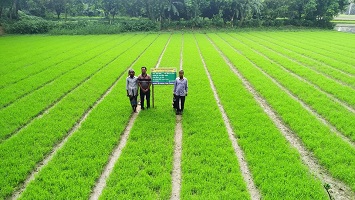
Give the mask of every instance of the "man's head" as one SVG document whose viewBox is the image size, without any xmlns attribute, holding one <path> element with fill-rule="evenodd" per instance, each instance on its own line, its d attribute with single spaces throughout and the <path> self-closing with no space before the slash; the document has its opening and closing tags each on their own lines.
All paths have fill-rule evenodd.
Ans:
<svg viewBox="0 0 355 200">
<path fill-rule="evenodd" d="M 179 77 L 182 78 L 183 78 L 184 74 L 184 72 L 185 71 L 181 70 L 179 72 Z"/>
<path fill-rule="evenodd" d="M 134 77 L 135 73 L 136 72 L 132 69 L 129 70 L 129 75 L 130 77 Z"/>
<path fill-rule="evenodd" d="M 140 68 L 142 69 L 141 70 L 143 75 L 147 73 L 146 72 L 147 68 L 144 66 Z"/>
</svg>

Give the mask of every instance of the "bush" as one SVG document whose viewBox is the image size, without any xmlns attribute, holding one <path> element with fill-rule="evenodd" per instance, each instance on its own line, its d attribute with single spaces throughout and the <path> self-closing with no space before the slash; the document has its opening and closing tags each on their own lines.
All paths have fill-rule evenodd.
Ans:
<svg viewBox="0 0 355 200">
<path fill-rule="evenodd" d="M 76 26 L 73 29 L 67 28 L 72 26 L 58 26 L 50 31 L 49 30 L 49 34 L 56 35 L 81 35 L 100 34 L 116 34 L 122 32 L 120 26 L 116 24 L 110 25 L 111 24 L 94 23 L 90 23 L 84 26 Z"/>
<path fill-rule="evenodd" d="M 5 31 L 8 33 L 19 34 L 32 34 L 47 33 L 53 26 L 54 25 L 50 22 L 42 19 L 38 20 L 30 20 L 24 19 L 26 20 L 21 20 L 11 24 L 7 24 L 5 27 Z"/>
<path fill-rule="evenodd" d="M 19 11 L 19 20 L 17 21 L 8 21 L 4 22 L 4 26 L 5 30 L 7 33 L 20 34 L 31 34 L 46 33 L 53 27 L 53 23 L 42 18 L 34 16 L 28 15 L 21 11 Z"/>
<path fill-rule="evenodd" d="M 122 32 L 129 32 L 146 31 L 155 31 L 159 30 L 158 25 L 158 24 L 150 20 L 144 19 L 139 19 L 137 20 L 127 20 L 120 22 L 120 27 Z"/>
</svg>

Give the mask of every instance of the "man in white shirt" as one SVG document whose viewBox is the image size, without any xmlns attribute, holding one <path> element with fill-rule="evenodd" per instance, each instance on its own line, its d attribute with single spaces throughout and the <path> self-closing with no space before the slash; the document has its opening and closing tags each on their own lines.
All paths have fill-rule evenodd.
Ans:
<svg viewBox="0 0 355 200">
<path fill-rule="evenodd" d="M 137 105 L 138 87 L 138 79 L 135 75 L 135 73 L 133 69 L 130 69 L 129 71 L 129 75 L 126 80 L 126 86 L 127 96 L 129 97 L 131 106 L 132 106 L 133 112 L 138 112 L 136 111 Z"/>
<path fill-rule="evenodd" d="M 181 70 L 179 72 L 179 77 L 175 79 L 173 93 L 175 97 L 176 101 L 175 100 L 176 106 L 175 104 L 176 111 L 176 115 L 182 115 L 182 113 L 184 109 L 185 97 L 187 96 L 188 92 L 188 83 L 187 78 L 184 77 L 184 72 L 185 71 Z"/>
</svg>

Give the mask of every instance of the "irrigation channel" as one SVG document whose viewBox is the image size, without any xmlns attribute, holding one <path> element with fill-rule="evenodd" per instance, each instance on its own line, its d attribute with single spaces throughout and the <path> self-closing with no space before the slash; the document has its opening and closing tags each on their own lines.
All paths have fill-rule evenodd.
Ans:
<svg viewBox="0 0 355 200">
<path fill-rule="evenodd" d="M 189 33 L 127 34 L 112 36 L 0 36 L 0 52 L 8 52 L 0 55 L 5 64 L 0 67 L 0 160 L 0 199 L 282 199 L 286 196 L 290 199 L 355 199 L 355 58 L 352 50 L 355 45 L 355 35 L 332 31 L 260 32 L 234 33 Z M 171 107 L 172 85 L 156 86 L 156 107 L 132 113 L 125 92 L 125 81 L 128 69 L 134 69 L 139 76 L 142 65 L 149 69 L 161 67 L 183 69 L 189 82 L 189 93 L 183 115 L 175 115 Z M 13 47 L 12 52 L 2 51 L 6 46 Z M 29 47 L 34 50 L 26 55 Z"/>
</svg>

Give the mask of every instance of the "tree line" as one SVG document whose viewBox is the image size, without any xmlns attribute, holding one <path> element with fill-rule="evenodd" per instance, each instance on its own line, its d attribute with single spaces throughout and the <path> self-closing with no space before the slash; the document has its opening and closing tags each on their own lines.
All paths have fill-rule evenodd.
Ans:
<svg viewBox="0 0 355 200">
<path fill-rule="evenodd" d="M 267 20 L 273 20 L 283 18 L 299 20 L 322 21 L 329 21 L 340 12 L 346 9 L 353 0 L 0 0 L 0 18 L 17 19 L 19 10 L 31 15 L 47 18 L 54 15 L 58 18 L 64 15 L 65 19 L 68 16 L 103 16 L 111 20 L 118 16 L 139 17 L 148 18 L 153 21 L 169 21 L 192 20 L 203 18 L 216 19 L 222 19 L 224 23 L 231 23 L 232 25 L 237 23 L 242 24 L 244 20 L 256 19 Z"/>
</svg>

